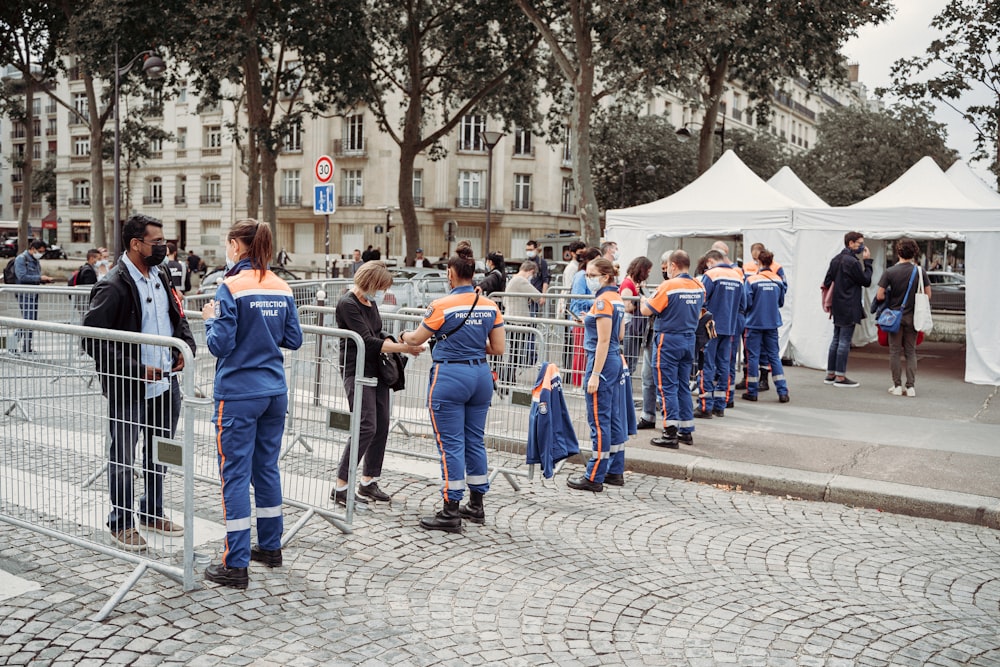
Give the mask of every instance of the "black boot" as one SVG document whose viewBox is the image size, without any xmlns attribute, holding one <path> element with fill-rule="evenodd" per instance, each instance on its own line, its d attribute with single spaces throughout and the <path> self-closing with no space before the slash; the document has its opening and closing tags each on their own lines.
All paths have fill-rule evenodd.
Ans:
<svg viewBox="0 0 1000 667">
<path fill-rule="evenodd" d="M 770 390 L 769 381 L 769 371 L 765 368 L 760 368 L 760 380 L 758 390 L 760 392 L 766 391 Z"/>
<path fill-rule="evenodd" d="M 420 526 L 425 529 L 430 530 L 441 530 L 447 532 L 458 533 L 462 532 L 462 515 L 461 515 L 458 501 L 445 501 L 442 510 L 438 512 L 432 517 L 424 517 L 420 519 Z"/>
<path fill-rule="evenodd" d="M 665 428 L 661 437 L 652 439 L 650 443 L 656 446 L 674 449 L 679 449 L 677 427 L 672 425 Z"/>
<path fill-rule="evenodd" d="M 478 524 L 484 524 L 485 520 L 484 503 L 483 505 L 484 494 L 474 491 L 470 491 L 470 498 L 468 503 L 460 507 L 459 511 L 462 518 Z"/>
<path fill-rule="evenodd" d="M 216 565 L 210 565 L 206 568 L 204 576 L 206 580 L 228 587 L 240 589 L 246 589 L 248 586 L 248 572 L 247 568 L 228 568 L 221 564 Z"/>
</svg>

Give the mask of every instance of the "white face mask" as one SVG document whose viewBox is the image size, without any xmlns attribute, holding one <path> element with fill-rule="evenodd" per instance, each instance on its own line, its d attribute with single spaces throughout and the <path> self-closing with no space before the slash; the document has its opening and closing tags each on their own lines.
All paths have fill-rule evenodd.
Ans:
<svg viewBox="0 0 1000 667">
<path fill-rule="evenodd" d="M 589 291 L 596 294 L 598 290 L 602 287 L 601 280 L 601 276 L 586 276 L 586 283 Z"/>
<path fill-rule="evenodd" d="M 37 260 L 39 260 L 43 257 L 43 253 L 31 252 L 31 256 Z"/>
<path fill-rule="evenodd" d="M 376 290 L 373 295 L 367 295 L 368 300 L 376 304 L 381 304 L 383 301 L 387 290 Z"/>
<path fill-rule="evenodd" d="M 620 257 L 620 252 L 616 250 L 613 254 L 613 261 L 618 261 Z"/>
<path fill-rule="evenodd" d="M 526 253 L 526 257 L 530 259 L 536 258 L 537 254 L 538 253 L 534 250 L 527 250 Z"/>
<path fill-rule="evenodd" d="M 230 249 L 233 244 L 229 243 L 226 248 L 226 265 L 227 271 L 231 270 L 236 264 L 238 260 L 230 257 Z"/>
</svg>

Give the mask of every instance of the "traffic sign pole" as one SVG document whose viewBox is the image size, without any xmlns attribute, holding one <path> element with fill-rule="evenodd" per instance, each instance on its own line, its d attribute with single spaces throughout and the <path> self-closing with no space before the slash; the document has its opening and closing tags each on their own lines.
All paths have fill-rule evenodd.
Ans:
<svg viewBox="0 0 1000 667">
<path fill-rule="evenodd" d="M 328 280 L 331 276 L 330 243 L 330 213 L 335 211 L 335 191 L 332 182 L 335 169 L 333 159 L 326 155 L 321 155 L 316 161 L 314 167 L 314 175 L 318 184 L 314 188 L 314 214 L 323 213 L 325 221 L 325 275 Z"/>
</svg>

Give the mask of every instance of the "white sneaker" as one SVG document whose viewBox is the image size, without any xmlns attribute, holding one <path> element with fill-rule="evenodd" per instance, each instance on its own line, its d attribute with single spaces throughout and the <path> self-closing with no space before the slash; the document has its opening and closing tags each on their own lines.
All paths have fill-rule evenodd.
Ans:
<svg viewBox="0 0 1000 667">
<path fill-rule="evenodd" d="M 916 397 L 915 387 L 907 387 L 906 390 L 906 396 L 911 397 Z"/>
<path fill-rule="evenodd" d="M 903 392 L 903 387 L 896 385 L 888 389 L 888 393 L 895 396 L 902 396 Z"/>
</svg>

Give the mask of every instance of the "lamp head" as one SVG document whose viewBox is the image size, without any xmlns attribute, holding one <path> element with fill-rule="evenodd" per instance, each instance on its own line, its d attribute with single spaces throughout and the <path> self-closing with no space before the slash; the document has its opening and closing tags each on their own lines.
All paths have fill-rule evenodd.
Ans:
<svg viewBox="0 0 1000 667">
<path fill-rule="evenodd" d="M 148 78 L 154 80 L 162 78 L 166 70 L 166 65 L 162 58 L 155 54 L 145 57 L 143 64 L 143 72 Z"/>
<path fill-rule="evenodd" d="M 481 134 L 482 139 L 486 146 L 491 149 L 496 146 L 499 141 L 503 137 L 502 133 L 495 131 L 482 131 Z"/>
<path fill-rule="evenodd" d="M 691 131 L 685 126 L 675 131 L 678 140 L 683 143 L 688 141 L 692 135 Z"/>
</svg>

